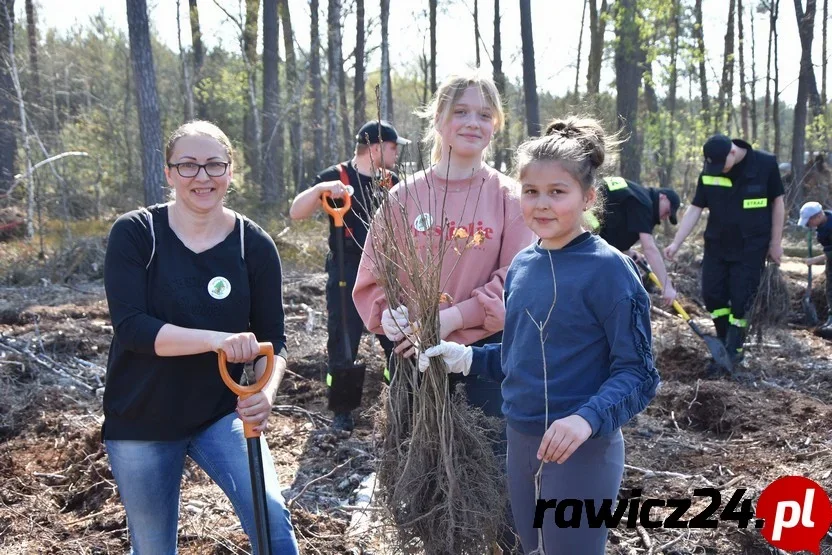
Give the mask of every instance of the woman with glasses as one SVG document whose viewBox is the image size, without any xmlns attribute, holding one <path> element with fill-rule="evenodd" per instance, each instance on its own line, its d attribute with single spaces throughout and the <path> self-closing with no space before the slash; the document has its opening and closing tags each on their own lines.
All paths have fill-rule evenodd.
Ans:
<svg viewBox="0 0 832 555">
<path fill-rule="evenodd" d="M 172 554 L 176 552 L 180 487 L 186 456 L 194 460 L 226 493 L 249 538 L 255 534 L 255 520 L 243 422 L 253 424 L 258 432 L 266 429 L 275 395 L 286 367 L 281 265 L 274 242 L 258 225 L 222 205 L 233 175 L 232 148 L 229 139 L 218 127 L 206 121 L 192 121 L 178 128 L 167 141 L 165 174 L 174 196 L 170 202 L 126 213 L 117 219 L 110 233 L 105 262 L 105 288 L 114 331 L 108 361 L 102 435 L 126 514 L 133 554 Z M 273 343 L 275 355 L 274 373 L 262 392 L 240 400 L 222 382 L 217 366 L 216 350 L 224 350 L 232 364 L 256 360 L 259 340 Z M 268 448 L 261 436 L 272 553 L 298 554 L 298 548 Z M 239 380 L 244 365 L 230 364 L 229 373 Z M 264 357 L 255 362 L 255 375 L 261 376 L 267 363 Z"/>
</svg>

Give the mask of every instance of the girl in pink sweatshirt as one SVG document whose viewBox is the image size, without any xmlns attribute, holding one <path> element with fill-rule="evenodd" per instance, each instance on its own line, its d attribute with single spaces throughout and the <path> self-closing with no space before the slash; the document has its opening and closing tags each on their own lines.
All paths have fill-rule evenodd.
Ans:
<svg viewBox="0 0 832 555">
<path fill-rule="evenodd" d="M 427 248 L 431 243 L 430 235 L 443 232 L 452 235 L 461 227 L 471 236 L 480 231 L 482 242 L 458 252 L 448 249 L 443 260 L 440 281 L 451 302 L 440 304 L 440 337 L 466 346 L 500 342 L 505 316 L 503 289 L 506 272 L 515 255 L 534 241 L 535 237 L 522 220 L 517 183 L 485 163 L 485 155 L 494 133 L 502 129 L 504 118 L 500 96 L 494 83 L 489 77 L 473 72 L 471 74 L 451 76 L 439 87 L 430 105 L 421 115 L 428 120 L 427 142 L 432 146 L 432 167 L 396 185 L 390 193 L 405 205 L 407 229 L 420 247 Z M 398 307 L 389 307 L 377 278 L 373 241 L 368 240 L 365 245 L 353 293 L 355 305 L 369 331 L 386 334 L 394 342 L 402 338 L 395 326 L 382 326 L 397 316 Z M 464 383 L 469 403 L 482 409 L 487 415 L 502 418 L 500 384 L 483 377 L 469 376 L 453 376 L 450 384 L 453 391 L 457 381 Z M 505 459 L 505 426 L 495 450 L 498 457 Z M 447 219 L 449 226 L 443 229 L 442 223 Z M 407 282 L 408 276 L 401 275 L 400 280 Z"/>
</svg>

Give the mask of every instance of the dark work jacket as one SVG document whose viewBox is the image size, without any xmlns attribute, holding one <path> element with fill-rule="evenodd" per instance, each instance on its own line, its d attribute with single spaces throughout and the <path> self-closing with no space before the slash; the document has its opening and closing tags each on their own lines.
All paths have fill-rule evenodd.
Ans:
<svg viewBox="0 0 832 555">
<path fill-rule="evenodd" d="M 773 201 L 784 193 L 776 158 L 772 154 L 754 149 L 745 141 L 734 139 L 735 144 L 748 150 L 745 157 L 726 174 L 715 176 L 700 174 L 695 195 L 692 204 L 701 208 L 709 208 L 709 214 L 705 235 L 706 245 L 731 250 L 754 248 L 766 248 L 770 240 L 772 224 L 772 213 Z"/>
<path fill-rule="evenodd" d="M 654 227 L 659 221 L 658 214 L 658 202 L 654 203 L 654 192 L 657 201 L 658 193 L 639 184 L 619 177 L 604 178 L 604 215 L 599 235 L 612 246 L 621 251 L 625 251 L 633 246 L 639 240 L 641 232 L 651 234 Z"/>
</svg>

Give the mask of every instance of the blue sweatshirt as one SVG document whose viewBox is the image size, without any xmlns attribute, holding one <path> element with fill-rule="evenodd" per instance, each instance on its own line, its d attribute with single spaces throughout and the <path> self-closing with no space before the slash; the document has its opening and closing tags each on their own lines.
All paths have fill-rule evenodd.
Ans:
<svg viewBox="0 0 832 555">
<path fill-rule="evenodd" d="M 574 414 L 582 416 L 592 427 L 592 438 L 610 434 L 647 406 L 655 394 L 660 379 L 653 361 L 648 297 L 632 261 L 598 237 L 585 233 L 562 249 L 549 251 L 535 244 L 518 253 L 512 262 L 505 281 L 506 318 L 502 345 L 494 344 L 474 348 L 471 374 L 484 374 L 502 382 L 503 410 L 509 425 L 522 433 L 541 436 L 553 421 Z M 543 332 L 545 339 L 541 347 L 539 324 L 546 320 L 554 294 L 552 266 L 557 284 L 557 300 Z M 547 366 L 544 378 L 544 350 Z M 548 395 L 548 420 L 545 412 Z"/>
</svg>

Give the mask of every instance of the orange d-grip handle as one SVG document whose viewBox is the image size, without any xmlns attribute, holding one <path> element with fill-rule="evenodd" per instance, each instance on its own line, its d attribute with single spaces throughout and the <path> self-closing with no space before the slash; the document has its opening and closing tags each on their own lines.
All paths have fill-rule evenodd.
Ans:
<svg viewBox="0 0 832 555">
<path fill-rule="evenodd" d="M 331 193 L 327 191 L 324 191 L 321 196 L 322 205 L 325 211 L 332 216 L 336 227 L 344 227 L 344 221 L 343 216 L 350 210 L 351 204 L 351 199 L 348 193 L 342 197 L 344 205 L 341 207 L 332 206 L 327 200 L 331 197 Z"/>
<path fill-rule="evenodd" d="M 218 350 L 218 363 L 221 377 L 226 386 L 239 396 L 244 399 L 262 390 L 271 378 L 274 368 L 274 348 L 271 342 L 261 342 L 259 345 L 259 355 L 266 355 L 266 369 L 258 380 L 253 384 L 245 386 L 239 384 L 232 379 L 228 372 L 227 365 L 227 354 L 222 350 Z M 253 431 L 254 424 L 243 422 L 244 427 L 245 438 L 259 437 L 260 433 Z"/>
</svg>

